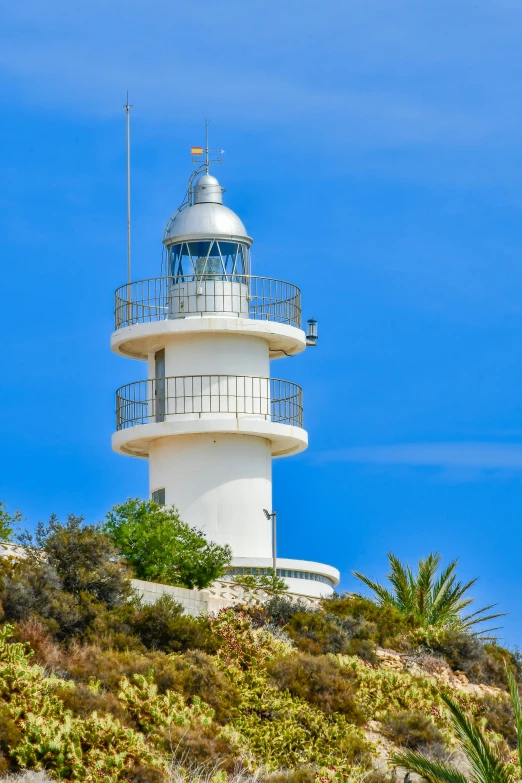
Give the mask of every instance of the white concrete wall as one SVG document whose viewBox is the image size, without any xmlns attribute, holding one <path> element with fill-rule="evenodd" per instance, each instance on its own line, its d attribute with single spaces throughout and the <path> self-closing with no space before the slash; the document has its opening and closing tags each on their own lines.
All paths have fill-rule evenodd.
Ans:
<svg viewBox="0 0 522 783">
<path fill-rule="evenodd" d="M 264 517 L 263 508 L 272 509 L 272 462 L 270 442 L 264 438 L 247 435 L 213 433 L 159 438 L 151 442 L 149 461 L 150 492 L 164 487 L 166 504 L 177 506 L 182 519 L 190 525 L 202 529 L 210 540 L 220 544 L 230 544 L 234 557 L 268 558 L 271 554 L 271 522 Z"/>
<path fill-rule="evenodd" d="M 254 336 L 231 334 L 217 334 L 210 332 L 194 334 L 166 336 L 164 344 L 165 350 L 165 375 L 168 377 L 194 375 L 205 375 L 214 374 L 263 377 L 270 377 L 269 356 L 269 346 L 266 340 Z M 155 378 L 155 366 L 154 353 L 150 353 L 148 365 L 148 378 Z"/>
</svg>

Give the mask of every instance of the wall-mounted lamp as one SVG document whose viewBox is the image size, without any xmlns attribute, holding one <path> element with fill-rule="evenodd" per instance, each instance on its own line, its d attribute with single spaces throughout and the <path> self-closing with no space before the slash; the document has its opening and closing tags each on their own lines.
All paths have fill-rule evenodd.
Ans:
<svg viewBox="0 0 522 783">
<path fill-rule="evenodd" d="M 306 342 L 307 346 L 316 346 L 318 337 L 318 323 L 316 319 L 310 318 L 307 322 L 308 327 L 306 337 Z"/>
<path fill-rule="evenodd" d="M 276 536 L 277 530 L 277 513 L 278 512 L 274 511 L 270 513 L 267 509 L 263 509 L 263 512 L 267 520 L 272 520 L 272 551 L 273 567 L 274 577 L 277 573 L 277 554 L 276 556 L 277 548 Z"/>
</svg>

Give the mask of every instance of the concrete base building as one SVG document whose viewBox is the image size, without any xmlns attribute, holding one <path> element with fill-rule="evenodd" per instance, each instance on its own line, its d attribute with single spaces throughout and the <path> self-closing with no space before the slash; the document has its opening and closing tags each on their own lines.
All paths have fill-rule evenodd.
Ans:
<svg viewBox="0 0 522 783">
<path fill-rule="evenodd" d="M 271 376 L 270 361 L 297 354 L 306 349 L 307 338 L 301 328 L 300 290 L 293 284 L 252 275 L 250 250 L 252 241 L 239 217 L 222 203 L 223 190 L 216 179 L 208 173 L 208 157 L 197 180 L 191 177 L 186 200 L 168 221 L 163 240 L 164 260 L 162 276 L 125 284 L 116 291 L 115 326 L 110 345 L 116 354 L 147 363 L 147 379 L 121 386 L 116 395 L 116 431 L 113 436 L 113 449 L 122 454 L 149 460 L 150 497 L 165 505 L 176 505 L 184 522 L 203 530 L 209 540 L 230 545 L 233 555 L 232 572 L 270 573 L 273 567 L 272 459 L 292 456 L 307 448 L 308 436 L 303 426 L 302 390 L 297 384 Z M 337 569 L 319 563 L 277 558 L 277 571 L 288 582 L 291 592 L 313 597 L 332 593 L 340 578 Z"/>
</svg>

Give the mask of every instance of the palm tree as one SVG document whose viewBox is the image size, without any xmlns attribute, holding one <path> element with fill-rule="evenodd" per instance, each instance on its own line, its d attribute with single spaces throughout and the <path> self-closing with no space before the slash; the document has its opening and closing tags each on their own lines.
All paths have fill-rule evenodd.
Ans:
<svg viewBox="0 0 522 783">
<path fill-rule="evenodd" d="M 516 682 L 510 671 L 506 670 L 513 707 L 518 738 L 518 766 L 517 773 L 501 758 L 498 749 L 488 741 L 481 730 L 475 726 L 454 701 L 445 695 L 440 695 L 451 712 L 451 721 L 458 743 L 466 755 L 470 769 L 469 779 L 450 764 L 429 759 L 423 754 L 417 751 L 409 750 L 393 754 L 389 761 L 394 765 L 402 767 L 410 772 L 414 772 L 421 776 L 428 783 L 477 783 L 515 783 L 521 779 L 522 773 L 522 714 L 519 694 Z"/>
<path fill-rule="evenodd" d="M 357 571 L 353 573 L 374 593 L 376 604 L 394 606 L 402 614 L 409 619 L 414 628 L 453 628 L 466 631 L 481 623 L 504 615 L 485 613 L 495 605 L 487 606 L 471 614 L 462 615 L 463 610 L 471 604 L 474 598 L 464 596 L 477 580 L 473 579 L 466 583 L 457 581 L 456 574 L 457 560 L 453 561 L 437 575 L 441 559 L 439 553 L 430 553 L 427 558 L 420 560 L 415 575 L 408 565 L 403 565 L 395 555 L 388 553 L 391 570 L 386 576 L 392 586 L 391 590 Z M 491 627 L 488 631 L 496 630 Z"/>
</svg>

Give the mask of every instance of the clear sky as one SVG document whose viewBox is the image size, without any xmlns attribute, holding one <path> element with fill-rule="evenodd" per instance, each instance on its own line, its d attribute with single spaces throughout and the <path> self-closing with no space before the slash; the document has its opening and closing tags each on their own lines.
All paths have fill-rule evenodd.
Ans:
<svg viewBox="0 0 522 783">
<path fill-rule="evenodd" d="M 159 275 L 163 224 L 181 201 L 191 167 L 189 145 L 203 143 L 203 117 L 211 117 L 211 142 L 227 151 L 218 176 L 227 189 L 226 204 L 239 213 L 253 238 L 254 273 L 293 281 L 303 289 L 304 315 L 319 320 L 319 348 L 274 364 L 272 374 L 303 385 L 310 450 L 274 464 L 274 507 L 280 512 L 279 555 L 335 563 L 343 573 L 342 588 L 353 589 L 352 568 L 383 578 L 388 550 L 411 562 L 436 549 L 446 558 L 459 557 L 462 577 L 481 576 L 474 593 L 482 603 L 498 602 L 507 613 L 502 639 L 512 645 L 522 642 L 520 535 L 522 487 L 521 356 L 522 296 L 522 169 L 521 54 L 522 5 L 514 0 L 354 0 L 168 3 L 162 0 L 21 1 L 3 5 L 0 28 L 0 197 L 2 381 L 0 497 L 24 512 L 31 526 L 53 512 L 99 519 L 112 504 L 147 492 L 147 464 L 111 453 L 115 388 L 144 376 L 145 366 L 110 354 L 113 290 L 125 280 L 125 90 L 133 102 L 133 278 Z"/>
</svg>

